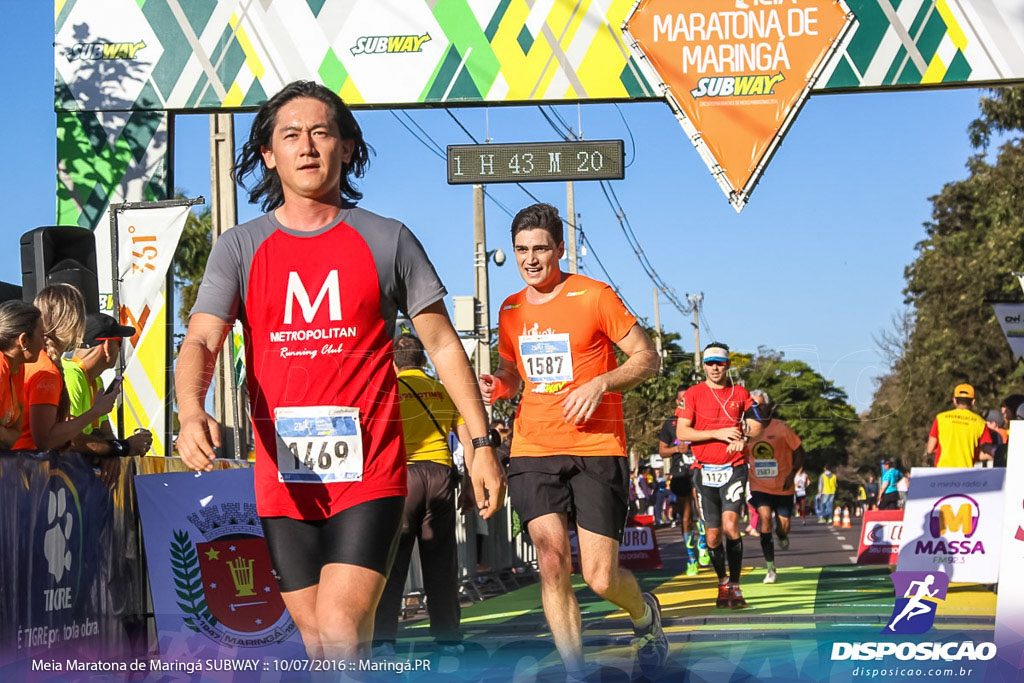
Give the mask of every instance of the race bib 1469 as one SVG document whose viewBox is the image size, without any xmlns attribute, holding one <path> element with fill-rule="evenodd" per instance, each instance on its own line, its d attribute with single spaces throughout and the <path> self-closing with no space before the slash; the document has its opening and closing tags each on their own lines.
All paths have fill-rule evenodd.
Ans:
<svg viewBox="0 0 1024 683">
<path fill-rule="evenodd" d="M 275 408 L 275 423 L 277 435 L 277 461 L 280 481 L 287 483 L 332 483 L 361 481 L 363 474 L 363 450 L 358 408 L 331 406 Z"/>
</svg>

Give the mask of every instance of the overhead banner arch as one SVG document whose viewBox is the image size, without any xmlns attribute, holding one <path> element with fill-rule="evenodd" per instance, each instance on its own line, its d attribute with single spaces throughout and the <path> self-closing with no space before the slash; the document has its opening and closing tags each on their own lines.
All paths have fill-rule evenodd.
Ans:
<svg viewBox="0 0 1024 683">
<path fill-rule="evenodd" d="M 206 112 L 254 108 L 292 79 L 315 79 L 341 95 L 353 107 L 667 100 L 732 205 L 740 211 L 807 96 L 814 93 L 1006 83 L 1024 81 L 1024 16 L 1015 0 L 477 0 L 55 0 L 55 103 L 58 113 L 58 222 L 94 227 L 102 221 L 108 202 L 163 199 L 168 195 L 168 112 Z"/>
</svg>

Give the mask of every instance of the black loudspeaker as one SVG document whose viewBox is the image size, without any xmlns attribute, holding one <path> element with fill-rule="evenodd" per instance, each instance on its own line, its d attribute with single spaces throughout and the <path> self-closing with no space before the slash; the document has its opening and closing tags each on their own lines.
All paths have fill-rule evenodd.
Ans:
<svg viewBox="0 0 1024 683">
<path fill-rule="evenodd" d="M 23 289 L 21 286 L 5 282 L 0 280 L 0 304 L 9 300 L 23 300 Z"/>
<path fill-rule="evenodd" d="M 51 226 L 37 228 L 22 235 L 20 242 L 23 279 L 23 300 L 31 302 L 39 291 L 49 285 L 63 283 L 75 286 L 83 295 L 87 313 L 99 313 L 99 299 L 95 237 L 91 230 L 75 226 Z"/>
</svg>

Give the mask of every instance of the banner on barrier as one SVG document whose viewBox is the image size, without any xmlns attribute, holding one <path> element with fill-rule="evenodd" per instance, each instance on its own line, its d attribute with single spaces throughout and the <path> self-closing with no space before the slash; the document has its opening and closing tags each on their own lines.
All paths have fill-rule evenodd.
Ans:
<svg viewBox="0 0 1024 683">
<path fill-rule="evenodd" d="M 1010 423 L 1010 433 L 1002 515 L 1002 554 L 999 566 L 1001 577 L 1017 577 L 1024 573 L 1024 421 L 1015 420 Z M 1018 668 L 1024 668 L 1024 583 L 1014 580 L 1007 580 L 1000 583 L 996 611 L 994 642 L 998 648 L 999 655 Z"/>
<path fill-rule="evenodd" d="M 994 583 L 998 581 L 1003 513 L 1003 486 L 1006 470 L 1002 468 L 912 468 L 904 516 L 901 546 L 898 563 L 898 571 L 941 571 L 957 582 Z"/>
<path fill-rule="evenodd" d="M 874 510 L 865 512 L 862 523 L 858 552 L 857 563 L 868 565 L 872 564 L 893 565 L 897 563 L 902 537 L 904 512 L 900 510 Z"/>
<path fill-rule="evenodd" d="M 117 554 L 111 551 L 113 496 L 78 454 L 52 452 L 44 454 L 6 453 L 0 459 L 0 589 L 0 659 L 22 660 L 33 657 L 55 657 L 89 653 L 94 656 L 119 656 L 127 646 L 127 636 L 120 617 L 124 615 L 120 586 L 113 572 Z"/>
<path fill-rule="evenodd" d="M 656 538 L 653 517 L 649 515 L 639 515 L 631 518 L 624 529 L 622 542 L 619 547 L 619 565 L 624 568 L 635 570 L 654 570 L 662 568 L 660 553 Z M 576 532 L 570 528 L 569 535 L 574 571 L 580 571 L 578 540 Z"/>
<path fill-rule="evenodd" d="M 306 657 L 296 625 L 285 608 L 271 566 L 255 504 L 252 468 L 202 473 L 143 474 L 135 479 L 160 650 L 164 660 L 191 661 L 206 658 Z"/>
</svg>

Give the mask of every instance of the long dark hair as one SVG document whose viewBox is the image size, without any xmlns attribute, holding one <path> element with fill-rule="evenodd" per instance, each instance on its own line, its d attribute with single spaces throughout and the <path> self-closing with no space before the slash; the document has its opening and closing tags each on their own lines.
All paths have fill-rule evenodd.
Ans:
<svg viewBox="0 0 1024 683">
<path fill-rule="evenodd" d="M 232 173 L 232 179 L 248 191 L 250 204 L 261 203 L 261 209 L 266 213 L 285 203 L 280 179 L 276 170 L 265 168 L 260 149 L 270 147 L 277 114 L 281 107 L 292 100 L 299 98 L 311 98 L 324 102 L 333 113 L 341 139 L 354 141 L 354 148 L 351 160 L 342 167 L 340 191 L 342 199 L 354 201 L 362 198 L 362 194 L 351 181 L 363 176 L 369 161 L 370 148 L 364 140 L 361 129 L 347 106 L 340 97 L 323 85 L 310 81 L 293 81 L 260 106 L 253 122 L 248 140 L 244 143 L 236 159 Z M 252 188 L 247 187 L 243 179 L 251 175 L 258 180 Z"/>
</svg>

